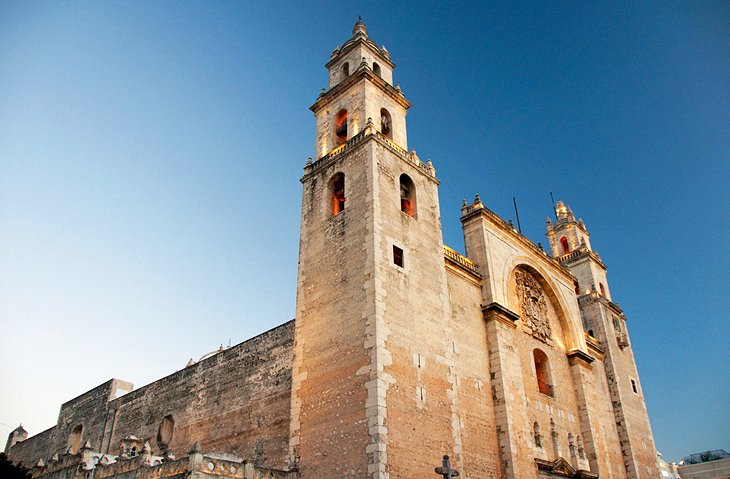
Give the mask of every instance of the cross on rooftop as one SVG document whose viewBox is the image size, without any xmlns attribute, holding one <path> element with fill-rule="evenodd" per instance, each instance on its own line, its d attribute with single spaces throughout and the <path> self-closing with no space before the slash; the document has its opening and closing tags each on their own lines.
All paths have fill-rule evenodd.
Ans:
<svg viewBox="0 0 730 479">
<path fill-rule="evenodd" d="M 450 460 L 448 455 L 443 455 L 442 466 L 435 468 L 435 472 L 440 475 L 442 475 L 444 479 L 450 479 L 454 477 L 459 477 L 459 473 L 456 469 L 451 469 Z"/>
</svg>

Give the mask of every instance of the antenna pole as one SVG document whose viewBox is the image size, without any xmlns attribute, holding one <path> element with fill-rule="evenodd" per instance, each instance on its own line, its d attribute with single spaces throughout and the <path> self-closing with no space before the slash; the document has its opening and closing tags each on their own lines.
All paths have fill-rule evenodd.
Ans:
<svg viewBox="0 0 730 479">
<path fill-rule="evenodd" d="M 556 220 L 558 219 L 557 214 L 555 203 L 552 192 L 550 192 L 550 194 L 553 210 Z"/>
<path fill-rule="evenodd" d="M 518 226 L 518 229 L 521 235 L 521 226 L 519 217 L 518 210 L 516 202 L 516 199 L 513 195 L 513 202 L 516 215 L 517 222 Z"/>
</svg>

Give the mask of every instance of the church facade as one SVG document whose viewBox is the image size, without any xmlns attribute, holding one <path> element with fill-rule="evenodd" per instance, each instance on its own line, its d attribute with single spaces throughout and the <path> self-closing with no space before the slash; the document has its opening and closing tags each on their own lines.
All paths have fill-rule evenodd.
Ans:
<svg viewBox="0 0 730 479">
<path fill-rule="evenodd" d="M 529 240 L 485 206 L 478 197 L 461 208 L 465 256 L 443 245 L 436 171 L 430 162 L 423 163 L 407 143 L 406 115 L 410 104 L 393 80 L 394 65 L 388 52 L 370 39 L 364 24 L 358 21 L 348 42 L 333 51 L 328 62 L 329 84 L 312 106 L 316 122 L 316 158 L 304 167 L 296 319 L 137 390 L 123 380 L 110 381 L 62 405 L 57 425 L 30 438 L 21 427 L 10 435 L 6 449 L 12 459 L 33 467 L 35 477 L 63 477 L 71 468 L 83 475 L 93 468 L 95 477 L 122 477 L 134 470 L 139 477 L 170 477 L 184 473 L 197 477 L 410 478 L 434 476 L 434 466 L 447 478 L 453 469 L 463 478 L 513 478 L 564 477 L 630 479 L 659 477 L 654 442 L 623 312 L 612 300 L 604 263 L 592 249 L 587 226 L 559 201 L 555 221 L 546 221 L 549 252 Z"/>
</svg>

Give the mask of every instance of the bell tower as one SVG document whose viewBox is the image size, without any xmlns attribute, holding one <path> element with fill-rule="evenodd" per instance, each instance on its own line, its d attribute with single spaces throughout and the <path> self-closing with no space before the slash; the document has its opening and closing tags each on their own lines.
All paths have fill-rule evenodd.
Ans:
<svg viewBox="0 0 730 479">
<path fill-rule="evenodd" d="M 330 82 L 311 107 L 316 120 L 315 161 L 308 160 L 301 181 L 303 185 L 290 432 L 290 463 L 305 478 L 373 477 L 417 477 L 432 469 L 433 454 L 422 460 L 424 440 L 430 444 L 429 451 L 454 451 L 453 429 L 450 414 L 436 413 L 436 406 L 451 404 L 450 348 L 448 340 L 448 297 L 435 168 L 407 149 L 406 114 L 411 105 L 392 80 L 394 65 L 387 50 L 370 39 L 364 23 L 358 20 L 348 41 L 335 49 L 326 65 Z"/>
<path fill-rule="evenodd" d="M 612 301 L 608 284 L 605 265 L 600 257 L 591 247 L 588 230 L 582 220 L 576 220 L 572 210 L 561 201 L 556 204 L 557 221 L 546 220 L 548 237 L 554 257 L 577 278 L 576 293 L 585 330 L 592 341 L 597 341 L 605 353 L 604 366 L 625 467 L 628 479 L 642 478 L 655 467 L 655 447 L 645 402 L 639 381 L 638 371 L 628 335 L 627 319 L 618 304 Z"/>
</svg>

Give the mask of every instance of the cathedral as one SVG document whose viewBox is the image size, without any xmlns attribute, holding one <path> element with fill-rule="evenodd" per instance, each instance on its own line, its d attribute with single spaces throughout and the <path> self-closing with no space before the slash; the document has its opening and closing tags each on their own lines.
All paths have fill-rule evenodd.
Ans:
<svg viewBox="0 0 730 479">
<path fill-rule="evenodd" d="M 368 37 L 366 26 L 358 20 L 348 41 L 334 50 L 326 64 L 330 81 L 311 107 L 316 122 L 315 159 L 307 160 L 302 178 L 301 227 L 295 319 L 237 345 L 216 352 L 140 389 L 115 378 L 61 405 L 56 425 L 31 437 L 21 426 L 10 434 L 5 451 L 11 459 L 31 468 L 34 478 L 124 478 L 211 477 L 312 479 L 335 478 L 409 479 L 443 476 L 475 479 L 578 478 L 631 479 L 659 477 L 654 442 L 627 328 L 627 319 L 613 298 L 602 259 L 593 251 L 588 228 L 567 205 L 557 202 L 555 220 L 546 220 L 548 250 L 521 235 L 514 226 L 491 211 L 478 196 L 461 208 L 465 255 L 443 245 L 436 171 L 430 161 L 424 163 L 408 145 L 406 114 L 411 105 L 393 79 L 394 64 L 388 51 Z"/>
</svg>

